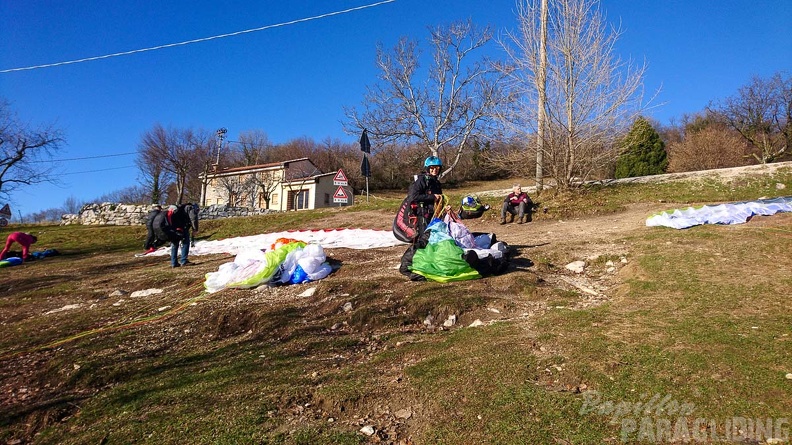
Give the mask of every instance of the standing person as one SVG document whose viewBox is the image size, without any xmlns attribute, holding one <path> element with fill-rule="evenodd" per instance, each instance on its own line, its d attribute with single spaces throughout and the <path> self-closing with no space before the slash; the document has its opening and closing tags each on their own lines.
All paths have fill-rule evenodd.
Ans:
<svg viewBox="0 0 792 445">
<path fill-rule="evenodd" d="M 178 240 L 171 243 L 171 267 L 177 267 L 184 266 L 191 263 L 188 260 L 190 244 L 190 230 L 198 231 L 198 215 L 193 205 L 190 203 L 178 206 L 170 205 L 167 214 L 167 219 L 168 223 L 178 236 Z"/>
<path fill-rule="evenodd" d="M 188 203 L 186 206 L 187 213 L 191 229 L 193 233 L 190 236 L 190 248 L 195 246 L 194 234 L 198 232 L 199 211 L 199 207 L 197 203 Z"/>
<path fill-rule="evenodd" d="M 147 235 L 144 245 L 145 253 L 151 253 L 155 251 L 157 247 L 162 244 L 155 235 L 153 226 L 156 216 L 161 212 L 162 208 L 160 204 L 154 204 L 149 212 L 148 212 L 146 221 Z"/>
<path fill-rule="evenodd" d="M 412 242 L 424 232 L 434 213 L 435 205 L 441 205 L 443 198 L 441 186 L 438 178 L 442 167 L 442 162 L 437 156 L 431 156 L 425 159 L 423 171 L 409 188 L 407 196 L 403 202 L 394 220 L 393 227 L 394 235 L 399 239 L 406 242 Z"/>
<path fill-rule="evenodd" d="M 165 218 L 172 234 L 171 239 L 171 246 L 170 259 L 172 268 L 179 267 L 187 263 L 187 258 L 189 251 L 189 239 L 185 238 L 187 236 L 185 227 L 187 218 L 183 215 L 184 211 L 183 206 L 181 209 L 175 205 L 170 205 L 165 214 Z M 181 244 L 181 249 L 179 248 Z"/>
<path fill-rule="evenodd" d="M 526 222 L 532 221 L 531 210 L 534 205 L 527 193 L 523 192 L 519 184 L 513 187 L 513 191 L 507 195 L 503 203 L 501 214 L 501 220 L 500 224 L 506 224 L 506 213 L 511 213 L 510 222 L 513 222 L 516 213 L 518 216 L 518 224 L 523 224 L 523 218 L 526 217 Z"/>
<path fill-rule="evenodd" d="M 34 235 L 22 232 L 13 232 L 8 235 L 4 249 L 0 253 L 0 260 L 4 259 L 14 241 L 22 246 L 22 261 L 29 259 L 29 249 L 31 245 L 37 242 L 37 237 Z"/>
</svg>

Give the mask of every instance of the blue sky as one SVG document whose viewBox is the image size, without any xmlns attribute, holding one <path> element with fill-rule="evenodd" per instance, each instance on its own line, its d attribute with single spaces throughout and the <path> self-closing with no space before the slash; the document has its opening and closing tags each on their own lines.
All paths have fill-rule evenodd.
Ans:
<svg viewBox="0 0 792 445">
<path fill-rule="evenodd" d="M 84 201 L 137 183 L 138 172 L 134 166 L 135 153 L 142 134 L 158 123 L 168 126 L 211 130 L 226 126 L 230 141 L 246 130 L 262 129 L 275 144 L 306 136 L 319 141 L 330 138 L 352 143 L 358 139 L 342 132 L 343 107 L 359 105 L 366 87 L 376 82 L 375 49 L 378 43 L 391 48 L 401 36 L 424 39 L 427 27 L 464 19 L 499 30 L 516 28 L 515 0 L 398 0 L 375 7 L 221 39 L 81 63 L 30 70 L 0 73 L 0 95 L 10 101 L 22 120 L 33 125 L 53 124 L 65 131 L 66 145 L 56 156 L 57 160 L 111 155 L 115 156 L 57 163 L 62 186 L 38 185 L 16 191 L 11 202 L 14 216 L 60 206 L 70 195 Z M 710 102 L 733 94 L 754 75 L 766 77 L 778 71 L 792 72 L 791 0 L 601 0 L 609 22 L 620 23 L 623 30 L 617 49 L 622 58 L 646 59 L 649 65 L 644 84 L 648 93 L 662 88 L 650 115 L 664 124 L 702 109 Z M 232 0 L 116 1 L 94 0 L 0 0 L 0 70 L 34 66 L 140 49 L 267 26 L 372 4 L 377 0 Z"/>
</svg>

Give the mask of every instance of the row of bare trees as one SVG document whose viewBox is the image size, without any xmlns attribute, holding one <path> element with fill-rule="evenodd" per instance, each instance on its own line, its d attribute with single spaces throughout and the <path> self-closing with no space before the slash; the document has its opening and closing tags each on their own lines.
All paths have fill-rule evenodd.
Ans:
<svg viewBox="0 0 792 445">
<path fill-rule="evenodd" d="M 517 28 L 496 40 L 490 28 L 481 28 L 468 21 L 429 29 L 427 55 L 420 41 L 402 38 L 393 49 L 377 48 L 378 80 L 368 87 L 360 106 L 345 108 L 345 131 L 358 136 L 365 128 L 372 140 L 370 188 L 403 188 L 428 155 L 443 158 L 445 182 L 527 175 L 541 171 L 563 188 L 592 177 L 613 175 L 617 158 L 625 149 L 624 138 L 652 101 L 644 101 L 642 84 L 647 64 L 618 58 L 614 48 L 622 31 L 609 25 L 596 0 L 517 0 Z M 263 130 L 242 131 L 234 142 L 218 140 L 213 131 L 164 127 L 158 124 L 143 135 L 138 146 L 140 181 L 149 202 L 197 202 L 201 195 L 200 175 L 212 169 L 265 164 L 306 157 L 326 173 L 343 167 L 353 187 L 362 189 L 364 181 L 359 171 L 361 155 L 356 145 L 330 140 L 319 142 L 304 138 L 274 145 Z M 670 171 L 728 166 L 788 159 L 792 120 L 792 79 L 783 72 L 768 78 L 755 78 L 732 96 L 712 103 L 707 109 L 665 129 L 655 124 L 664 142 Z M 18 125 L 5 102 L 0 102 L 0 198 L 20 186 L 54 179 L 39 158 L 51 157 L 62 141 L 62 133 L 51 127 L 32 129 Z M 234 187 L 268 189 L 273 184 L 233 184 Z M 493 46 L 506 53 L 503 61 L 494 56 Z"/>
</svg>

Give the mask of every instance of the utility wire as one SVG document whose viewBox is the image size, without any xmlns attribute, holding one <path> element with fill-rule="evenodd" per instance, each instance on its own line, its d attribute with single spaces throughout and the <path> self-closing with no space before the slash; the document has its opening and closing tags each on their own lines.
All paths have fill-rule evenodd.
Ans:
<svg viewBox="0 0 792 445">
<path fill-rule="evenodd" d="M 122 167 L 118 167 L 102 169 L 87 171 L 77 172 L 73 172 L 61 173 L 60 176 L 71 175 L 90 173 L 100 172 L 113 170 L 117 170 L 136 167 L 134 166 L 124 166 Z"/>
<path fill-rule="evenodd" d="M 124 153 L 105 155 L 101 155 L 89 157 L 71 158 L 62 159 L 44 160 L 34 160 L 28 162 L 32 163 L 49 163 L 69 161 L 83 160 L 103 158 L 112 157 L 123 156 L 137 154 L 137 152 L 127 152 L 129 153 Z"/>
<path fill-rule="evenodd" d="M 73 60 L 32 66 L 0 70 L 0 73 L 5 73 L 45 68 L 85 62 L 139 53 L 203 42 L 218 39 L 271 29 L 334 16 L 383 5 L 384 4 L 395 2 L 397 0 L 384 0 L 379 2 L 352 8 L 294 20 L 266 26 L 229 33 L 174 43 L 104 55 Z"/>
</svg>

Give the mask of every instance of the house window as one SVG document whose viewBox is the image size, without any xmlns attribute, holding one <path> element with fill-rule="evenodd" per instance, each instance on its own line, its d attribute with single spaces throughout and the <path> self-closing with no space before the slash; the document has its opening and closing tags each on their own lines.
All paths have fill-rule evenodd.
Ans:
<svg viewBox="0 0 792 445">
<path fill-rule="evenodd" d="M 293 210 L 308 209 L 308 191 L 309 190 L 305 189 L 297 191 L 288 191 L 288 197 L 289 201 L 287 204 L 287 210 Z"/>
<path fill-rule="evenodd" d="M 271 195 L 271 199 L 270 201 L 271 205 L 276 206 L 280 205 L 279 204 L 279 195 L 276 193 L 275 193 Z"/>
<path fill-rule="evenodd" d="M 330 195 L 329 193 L 325 193 L 324 196 L 324 204 L 329 205 L 330 203 Z"/>
</svg>

